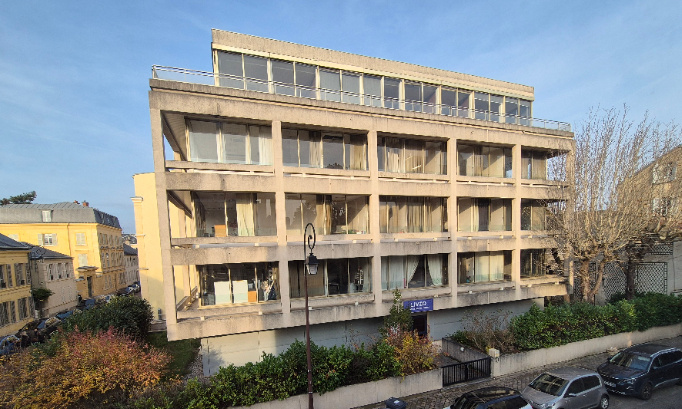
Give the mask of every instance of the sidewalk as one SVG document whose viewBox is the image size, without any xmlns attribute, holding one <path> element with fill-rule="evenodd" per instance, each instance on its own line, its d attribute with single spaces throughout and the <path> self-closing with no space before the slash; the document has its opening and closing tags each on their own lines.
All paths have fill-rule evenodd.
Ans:
<svg viewBox="0 0 682 409">
<path fill-rule="evenodd" d="M 504 386 L 521 390 L 527 385 L 538 375 L 546 369 L 567 366 L 576 366 L 596 370 L 597 366 L 606 361 L 608 354 L 605 352 L 598 354 L 584 357 L 556 364 L 540 367 L 495 378 L 486 379 L 464 384 L 459 384 L 433 391 L 399 398 L 407 402 L 407 409 L 444 409 L 451 405 L 457 397 L 469 391 L 488 386 Z M 653 342 L 677 347 L 682 349 L 682 335 L 678 337 L 658 340 Z M 360 407 L 353 409 L 383 409 L 387 406 L 382 402 Z M 387 395 L 386 399 L 391 398 Z"/>
</svg>

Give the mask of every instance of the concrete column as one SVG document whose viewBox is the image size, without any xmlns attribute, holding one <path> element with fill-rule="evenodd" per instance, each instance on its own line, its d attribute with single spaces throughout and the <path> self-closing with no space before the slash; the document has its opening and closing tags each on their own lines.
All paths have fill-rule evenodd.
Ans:
<svg viewBox="0 0 682 409">
<path fill-rule="evenodd" d="M 286 216 L 285 197 L 285 182 L 283 172 L 283 161 L 281 121 L 274 120 L 272 124 L 273 161 L 275 182 L 276 189 L 275 196 L 277 239 L 277 258 L 279 270 L 279 277 L 277 278 L 279 285 L 280 299 L 283 314 L 289 314 L 291 309 L 288 265 L 287 248 Z"/>
</svg>

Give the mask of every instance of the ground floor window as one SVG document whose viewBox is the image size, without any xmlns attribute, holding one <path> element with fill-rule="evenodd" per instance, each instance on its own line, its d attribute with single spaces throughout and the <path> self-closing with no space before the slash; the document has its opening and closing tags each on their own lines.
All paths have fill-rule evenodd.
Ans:
<svg viewBox="0 0 682 409">
<path fill-rule="evenodd" d="M 308 293 L 309 297 L 328 296 L 367 292 L 371 291 L 371 258 L 353 258 L 351 259 L 335 259 L 319 260 L 318 273 L 314 275 L 308 275 Z M 305 296 L 305 288 L 304 265 L 303 261 L 289 261 L 290 290 L 292 298 L 300 298 Z"/>
<path fill-rule="evenodd" d="M 263 263 L 236 263 L 205 265 L 197 266 L 201 280 L 202 296 L 202 305 L 235 304 L 279 300 L 278 268 L 276 263 L 261 262 Z"/>
<path fill-rule="evenodd" d="M 511 251 L 498 251 L 494 252 L 458 253 L 458 284 L 489 282 L 511 280 Z"/>
<path fill-rule="evenodd" d="M 447 284 L 447 254 L 430 254 L 428 255 L 390 256 L 381 258 L 382 285 L 382 289 L 385 290 L 439 286 Z"/>
</svg>

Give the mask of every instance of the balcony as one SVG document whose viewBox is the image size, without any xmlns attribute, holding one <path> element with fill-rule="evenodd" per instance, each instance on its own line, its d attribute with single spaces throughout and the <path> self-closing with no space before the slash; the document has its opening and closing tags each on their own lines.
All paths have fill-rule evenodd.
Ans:
<svg viewBox="0 0 682 409">
<path fill-rule="evenodd" d="M 292 95 L 302 98 L 333 101 L 341 103 L 379 107 L 399 110 L 458 117 L 482 121 L 510 124 L 554 130 L 571 132 L 571 127 L 569 123 L 490 111 L 479 110 L 469 107 L 464 108 L 445 104 L 437 104 L 420 101 L 384 97 L 368 94 L 364 94 L 278 82 L 274 81 L 173 67 L 152 65 L 152 78 L 157 79 L 212 86 L 216 86 L 274 94 Z"/>
</svg>

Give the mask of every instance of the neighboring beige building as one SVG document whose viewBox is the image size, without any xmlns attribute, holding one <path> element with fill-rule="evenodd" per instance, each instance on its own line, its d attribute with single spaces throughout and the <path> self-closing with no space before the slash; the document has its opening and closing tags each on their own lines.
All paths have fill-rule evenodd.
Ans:
<svg viewBox="0 0 682 409">
<path fill-rule="evenodd" d="M 31 249 L 28 245 L 16 241 L 0 233 L 0 338 L 15 333 L 28 323 L 33 320 L 34 306 L 31 294 L 31 286 L 29 270 L 29 260 L 28 255 Z"/>
<path fill-rule="evenodd" d="M 569 124 L 532 118 L 533 88 L 474 76 L 217 30 L 212 31 L 213 73 L 154 66 L 149 92 L 155 174 L 136 175 L 134 203 L 143 294 L 165 321 L 169 339 L 202 338 L 204 367 L 208 375 L 226 364 L 258 360 L 262 352 L 277 353 L 304 336 L 303 240 L 306 223 L 313 223 L 317 233 L 314 253 L 320 261 L 320 273 L 309 277 L 311 335 L 316 344 L 329 345 L 370 339 L 391 307 L 394 289 L 400 289 L 403 299 L 425 307 L 414 315 L 416 328 L 438 339 L 459 329 L 468 306 L 520 312 L 547 296 L 566 295 L 563 277 L 550 274 L 545 252 L 555 245 L 545 225 L 546 202 L 557 200 L 565 183 L 549 180 L 546 161 L 574 149 Z"/>
<path fill-rule="evenodd" d="M 126 287 L 140 280 L 139 273 L 138 250 L 124 243 L 123 245 L 124 249 L 124 255 L 125 271 L 124 275 L 120 281 L 124 283 Z"/>
<path fill-rule="evenodd" d="M 72 257 L 76 273 L 77 289 L 83 299 L 114 293 L 119 289 L 126 286 L 118 283 L 120 273 L 125 273 L 122 233 L 118 218 L 91 207 L 87 203 L 64 202 L 53 204 L 11 204 L 0 206 L 0 232 L 15 240 L 37 245 Z"/>
<path fill-rule="evenodd" d="M 30 271 L 32 288 L 45 288 L 52 291 L 52 295 L 45 301 L 41 303 L 37 303 L 40 310 L 40 317 L 49 317 L 61 312 L 67 311 L 76 307 L 78 303 L 78 295 L 76 283 L 76 277 L 72 261 L 72 257 L 38 246 L 31 246 L 31 251 L 29 255 L 31 266 Z"/>
</svg>

